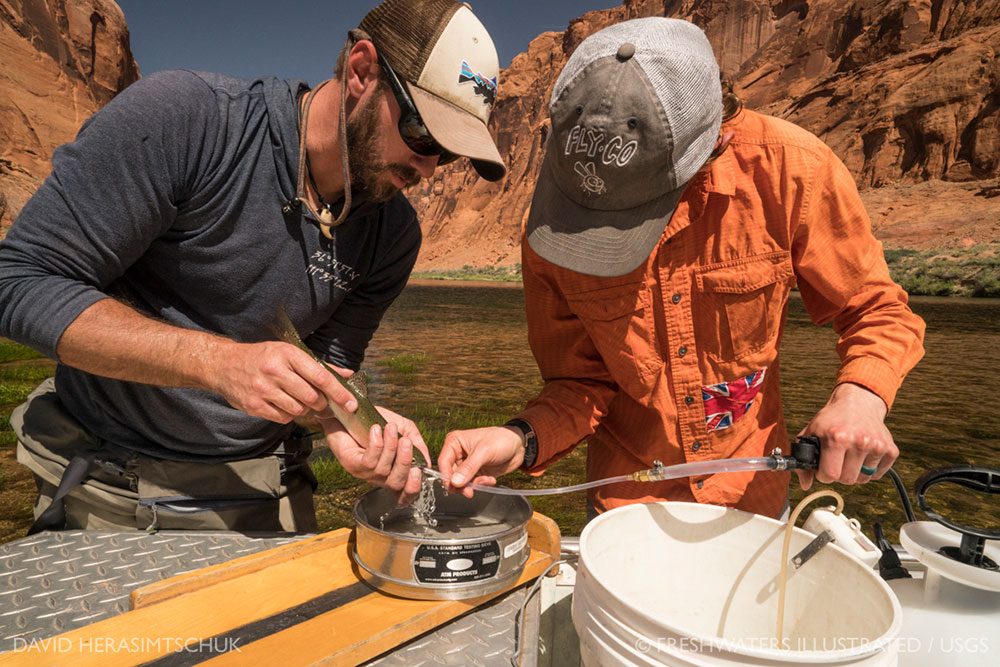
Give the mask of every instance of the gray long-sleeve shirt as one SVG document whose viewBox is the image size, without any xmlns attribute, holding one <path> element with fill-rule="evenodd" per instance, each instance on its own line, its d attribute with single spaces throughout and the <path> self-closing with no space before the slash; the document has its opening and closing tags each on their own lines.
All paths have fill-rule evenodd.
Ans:
<svg viewBox="0 0 1000 667">
<path fill-rule="evenodd" d="M 244 343 L 272 339 L 277 309 L 283 306 L 309 346 L 336 365 L 356 369 L 385 310 L 404 286 L 420 246 L 420 230 L 413 209 L 401 194 L 382 205 L 359 202 L 329 242 L 302 206 L 285 215 L 281 208 L 295 196 L 299 153 L 296 100 L 302 81 L 240 80 L 213 74 L 177 71 L 154 74 L 133 84 L 85 123 L 76 140 L 55 150 L 52 173 L 23 210 L 0 247 L 0 334 L 57 358 L 57 344 L 66 327 L 88 306 L 110 295 L 156 318 L 186 328 L 214 332 Z M 231 407 L 223 397 L 203 390 L 153 386 L 98 377 L 60 364 L 56 374 L 57 392 L 66 408 L 96 436 L 119 446 L 163 458 L 209 460 L 240 458 L 260 453 L 288 435 L 292 427 L 249 416 Z"/>
</svg>

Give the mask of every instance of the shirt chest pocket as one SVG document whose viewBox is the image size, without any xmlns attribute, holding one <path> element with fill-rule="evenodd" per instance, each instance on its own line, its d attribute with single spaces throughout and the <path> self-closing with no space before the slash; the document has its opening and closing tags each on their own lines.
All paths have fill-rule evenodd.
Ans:
<svg viewBox="0 0 1000 667">
<path fill-rule="evenodd" d="M 783 251 L 751 258 L 737 263 L 728 262 L 723 265 L 710 265 L 699 268 L 695 275 L 696 291 L 695 324 L 699 348 L 706 355 L 720 361 L 737 361 L 773 347 L 780 327 L 782 315 L 790 288 L 795 281 L 789 253 Z"/>
<path fill-rule="evenodd" d="M 579 318 L 612 377 L 624 391 L 637 400 L 649 395 L 663 362 L 657 349 L 650 290 L 645 284 L 639 283 L 591 291 L 566 296 L 568 307 Z"/>
</svg>

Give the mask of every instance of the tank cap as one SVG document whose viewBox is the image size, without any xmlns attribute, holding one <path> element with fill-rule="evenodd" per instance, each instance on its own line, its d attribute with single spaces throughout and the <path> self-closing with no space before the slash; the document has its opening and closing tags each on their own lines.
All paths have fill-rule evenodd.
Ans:
<svg viewBox="0 0 1000 667">
<path fill-rule="evenodd" d="M 618 60 L 622 62 L 626 61 L 635 55 L 636 48 L 634 44 L 627 42 L 622 44 L 621 45 L 617 53 Z"/>
<path fill-rule="evenodd" d="M 941 547 L 940 553 L 962 563 L 994 572 L 1000 572 L 1000 565 L 985 554 L 985 540 L 1000 540 L 1000 531 L 963 525 L 944 517 L 930 507 L 926 497 L 927 491 L 936 484 L 949 483 L 982 493 L 1000 496 L 1000 470 L 981 466 L 969 465 L 962 465 L 934 469 L 923 474 L 914 484 L 918 505 L 928 517 L 961 535 L 960 547 L 950 545 Z"/>
</svg>

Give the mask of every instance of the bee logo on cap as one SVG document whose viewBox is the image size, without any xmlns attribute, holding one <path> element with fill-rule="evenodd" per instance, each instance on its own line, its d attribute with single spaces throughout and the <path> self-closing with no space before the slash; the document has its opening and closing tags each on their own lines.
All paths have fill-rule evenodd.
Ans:
<svg viewBox="0 0 1000 667">
<path fill-rule="evenodd" d="M 473 90 L 476 95 L 480 95 L 484 97 L 484 103 L 491 106 L 494 104 L 497 90 L 497 76 L 488 79 L 478 72 L 474 72 L 466 61 L 462 60 L 461 71 L 457 83 L 462 84 L 472 82 L 475 84 Z"/>
<path fill-rule="evenodd" d="M 586 192 L 599 195 L 606 192 L 605 183 L 603 179 L 597 176 L 595 162 L 589 162 L 585 165 L 578 160 L 574 166 L 574 171 L 583 178 L 581 186 Z"/>
</svg>

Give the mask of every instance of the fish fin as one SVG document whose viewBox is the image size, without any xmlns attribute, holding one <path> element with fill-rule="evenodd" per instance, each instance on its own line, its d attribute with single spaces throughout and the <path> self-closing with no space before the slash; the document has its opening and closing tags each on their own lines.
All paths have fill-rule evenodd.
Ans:
<svg viewBox="0 0 1000 667">
<path fill-rule="evenodd" d="M 274 336 L 282 341 L 296 346 L 304 351 L 315 357 L 315 353 L 307 346 L 301 338 L 290 318 L 283 307 L 279 306 L 277 313 L 276 320 L 269 328 Z"/>
<path fill-rule="evenodd" d="M 348 378 L 347 378 L 346 382 L 362 396 L 367 397 L 368 393 L 367 374 L 363 371 L 358 371 Z"/>
<path fill-rule="evenodd" d="M 343 377 L 332 368 L 325 362 L 310 348 L 302 340 L 290 318 L 287 314 L 283 307 L 279 306 L 275 323 L 269 327 L 274 335 L 281 341 L 294 345 L 308 354 L 329 372 L 337 376 L 343 382 Z"/>
<path fill-rule="evenodd" d="M 367 399 L 367 376 L 363 371 L 359 371 L 350 377 L 346 378 L 329 365 L 304 343 L 283 307 L 279 306 L 275 325 L 270 327 L 275 336 L 284 342 L 294 345 L 307 353 L 328 372 L 333 375 L 345 387 L 354 394 L 356 399 Z"/>
</svg>

